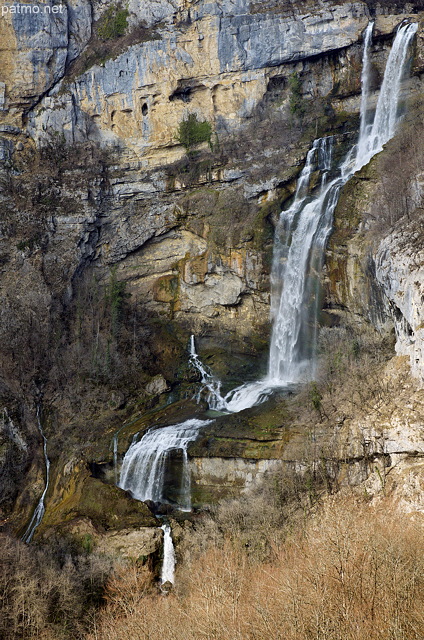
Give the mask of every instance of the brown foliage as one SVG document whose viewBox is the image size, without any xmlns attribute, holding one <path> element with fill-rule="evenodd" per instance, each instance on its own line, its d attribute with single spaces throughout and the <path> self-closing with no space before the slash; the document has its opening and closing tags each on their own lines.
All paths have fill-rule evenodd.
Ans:
<svg viewBox="0 0 424 640">
<path fill-rule="evenodd" d="M 372 230 L 378 238 L 387 234 L 396 224 L 400 220 L 409 221 L 415 217 L 418 209 L 422 209 L 423 205 L 422 180 L 424 161 L 424 130 L 422 126 L 424 115 L 424 99 L 419 95 L 408 108 L 408 114 L 394 139 L 388 143 L 386 152 L 377 159 L 380 178 L 379 190 L 374 199 L 371 209 L 371 216 Z"/>
<path fill-rule="evenodd" d="M 141 640 L 159 638 L 166 640 L 270 640 L 314 640 L 418 640 L 424 634 L 423 601 L 423 564 L 420 528 L 396 515 L 347 498 L 328 500 L 308 525 L 280 543 L 272 562 L 251 563 L 246 552 L 227 540 L 222 546 L 209 548 L 199 557 L 179 571 L 175 593 L 167 597 L 152 594 L 140 577 L 137 573 L 125 575 L 120 590 L 114 581 L 112 601 L 101 615 L 95 632 L 89 640 Z"/>
<path fill-rule="evenodd" d="M 60 640 L 68 637 L 74 640 L 84 637 L 85 630 L 88 618 L 101 599 L 104 582 L 111 569 L 110 563 L 96 556 L 70 554 L 68 550 L 57 548 L 40 549 L 32 545 L 28 546 L 4 534 L 0 534 L 0 637 L 4 640 L 14 640 L 30 638 Z"/>
</svg>

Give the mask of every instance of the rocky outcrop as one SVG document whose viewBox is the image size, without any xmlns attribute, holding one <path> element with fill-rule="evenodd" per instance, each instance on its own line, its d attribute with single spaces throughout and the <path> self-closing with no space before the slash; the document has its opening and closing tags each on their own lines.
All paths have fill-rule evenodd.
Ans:
<svg viewBox="0 0 424 640">
<path fill-rule="evenodd" d="M 299 10 L 273 13 L 251 11 L 251 3 L 244 0 L 239 2 L 207 3 L 194 3 L 190 10 L 190 21 L 182 20 L 182 14 L 176 13 L 176 22 L 172 27 L 168 24 L 142 43 L 133 45 L 115 58 L 93 66 L 75 79 L 64 78 L 30 114 L 29 130 L 36 140 L 43 141 L 56 131 L 62 133 L 72 142 L 91 139 L 125 148 L 126 157 L 143 162 L 143 167 L 159 166 L 182 158 L 182 149 L 177 143 L 175 135 L 178 125 L 188 112 L 194 112 L 214 123 L 218 135 L 237 129 L 246 118 L 252 117 L 255 108 L 266 92 L 270 78 L 283 74 L 287 76 L 295 69 L 295 63 L 342 50 L 359 41 L 369 19 L 368 7 L 362 2 L 347 3 L 322 9 L 315 7 L 311 13 Z M 377 29 L 382 33 L 389 33 L 404 16 L 381 17 L 377 21 Z M 314 99 L 327 94 L 330 89 L 327 81 L 313 83 Z M 168 16 L 169 3 L 161 3 L 157 16 Z M 283 68 L 290 64 L 288 73 Z"/>
<path fill-rule="evenodd" d="M 404 223 L 381 242 L 376 255 L 376 278 L 382 288 L 387 308 L 387 314 L 394 318 L 396 334 L 396 352 L 400 355 L 408 356 L 412 372 L 423 382 L 424 378 L 424 253 L 421 240 L 422 236 L 422 215 L 417 217 L 414 225 L 403 229 Z"/>
<path fill-rule="evenodd" d="M 299 484 L 332 487 L 363 487 L 370 496 L 393 495 L 393 500 L 413 512 L 422 512 L 422 502 L 418 497 L 424 452 L 424 391 L 418 381 L 411 378 L 406 357 L 395 357 L 379 371 L 378 382 L 371 394 L 359 392 L 359 404 L 355 398 L 357 391 L 352 387 L 352 398 L 344 401 L 331 399 L 335 406 L 323 404 L 323 413 L 328 409 L 328 415 L 312 416 L 301 405 L 308 401 L 305 394 L 298 404 L 295 399 L 270 403 L 230 416 L 223 417 L 202 429 L 196 442 L 190 446 L 193 500 L 194 505 L 212 504 L 223 498 L 235 497 L 245 492 L 257 490 L 263 481 L 268 482 L 274 476 L 296 478 Z M 356 381 L 365 388 L 365 382 Z"/>
</svg>

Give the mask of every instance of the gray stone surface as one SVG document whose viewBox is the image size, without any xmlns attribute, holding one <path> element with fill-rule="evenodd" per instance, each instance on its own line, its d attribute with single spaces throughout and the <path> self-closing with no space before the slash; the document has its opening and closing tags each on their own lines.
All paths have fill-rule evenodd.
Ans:
<svg viewBox="0 0 424 640">
<path fill-rule="evenodd" d="M 396 350 L 399 355 L 408 355 L 412 372 L 424 382 L 424 250 L 422 246 L 422 228 L 401 230 L 392 233 L 381 242 L 376 255 L 376 277 L 382 288 L 387 307 L 387 314 L 393 317 L 396 333 Z"/>
<path fill-rule="evenodd" d="M 240 0 L 234 4 L 234 15 L 224 15 L 221 19 L 218 40 L 219 58 L 222 72 L 228 72 L 237 69 L 250 70 L 268 66 L 273 66 L 302 59 L 346 46 L 356 41 L 368 22 L 367 10 L 365 4 L 360 2 L 334 7 L 311 14 L 287 17 L 277 14 L 260 13 L 252 15 L 248 15 L 247 2 Z M 225 8 L 229 9 L 233 3 L 226 3 Z"/>
</svg>

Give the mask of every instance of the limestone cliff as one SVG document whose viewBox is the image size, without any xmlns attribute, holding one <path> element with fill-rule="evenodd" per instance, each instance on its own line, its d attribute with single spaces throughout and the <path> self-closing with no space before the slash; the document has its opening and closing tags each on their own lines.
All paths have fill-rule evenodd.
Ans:
<svg viewBox="0 0 424 640">
<path fill-rule="evenodd" d="M 111 461 L 108 449 L 114 431 L 165 401 L 163 393 L 172 388 L 173 400 L 191 393 L 197 377 L 185 366 L 189 334 L 196 333 L 203 357 L 228 383 L 256 377 L 265 365 L 269 331 L 269 276 L 273 229 L 278 212 L 291 195 L 310 142 L 318 135 L 334 134 L 339 156 L 353 140 L 358 126 L 362 33 L 372 14 L 376 20 L 372 62 L 374 86 L 378 88 L 394 29 L 406 18 L 422 21 L 419 3 L 315 2 L 224 0 L 217 2 L 179 0 L 131 1 L 125 6 L 76 0 L 64 4 L 42 3 L 37 13 L 4 11 L 0 25 L 0 140 L 2 216 L 0 222 L 1 353 L 0 408 L 5 407 L 1 439 L 2 471 L 9 480 L 3 504 L 5 518 L 15 509 L 14 527 L 20 527 L 32 508 L 42 482 L 42 461 L 37 444 L 35 407 L 42 402 L 57 488 L 70 456 L 81 471 L 89 461 Z M 380 174 L 367 178 L 365 169 L 341 199 L 329 254 L 326 305 L 331 324 L 350 313 L 360 324 L 370 320 L 380 328 L 396 314 L 400 354 L 413 354 L 413 372 L 422 372 L 422 309 L 418 257 L 406 237 L 394 230 L 365 265 L 361 213 L 367 206 L 365 183 L 379 185 Z M 192 113 L 211 124 L 211 141 L 187 150 L 178 140 L 178 126 Z M 405 91 L 422 92 L 423 36 L 420 27 L 412 79 Z M 254 460 L 262 458 L 256 443 L 239 455 Z M 48 497 L 54 509 L 63 496 L 60 490 Z M 359 183 L 360 200 L 351 189 Z M 163 375 L 159 388 L 150 382 Z"/>
</svg>

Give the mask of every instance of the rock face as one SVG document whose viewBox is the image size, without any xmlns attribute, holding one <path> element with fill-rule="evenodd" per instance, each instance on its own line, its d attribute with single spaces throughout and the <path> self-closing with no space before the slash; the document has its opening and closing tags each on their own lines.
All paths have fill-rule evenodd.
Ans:
<svg viewBox="0 0 424 640">
<path fill-rule="evenodd" d="M 251 11 L 251 2 L 197 3 L 190 9 L 190 22 L 183 19 L 184 11 L 175 12 L 175 25 L 166 24 L 151 35 L 152 39 L 132 46 L 116 58 L 94 65 L 74 81 L 65 77 L 29 115 L 29 129 L 34 138 L 41 141 L 56 131 L 64 134 L 68 141 L 96 140 L 104 144 L 124 145 L 125 155 L 133 161 L 142 161 L 144 167 L 156 167 L 182 158 L 182 149 L 176 142 L 175 133 L 179 123 L 188 112 L 194 112 L 214 123 L 218 135 L 237 129 L 246 118 L 252 117 L 255 108 L 266 92 L 269 79 L 284 71 L 284 66 L 319 56 L 343 49 L 359 41 L 369 19 L 367 5 L 361 2 L 337 5 L 311 13 L 300 10 L 272 13 Z M 401 18 L 397 16 L 389 20 L 380 18 L 376 27 L 383 33 L 391 32 Z M 330 89 L 327 82 L 314 82 L 314 98 L 325 96 Z M 168 2 L 156 15 L 167 16 Z M 152 19 L 147 18 L 147 24 L 152 24 Z"/>
<path fill-rule="evenodd" d="M 104 29 L 109 13 L 118 10 L 115 4 L 72 0 L 65 5 L 41 4 L 36 14 L 4 12 L 0 26 L 0 201 L 3 213 L 0 223 L 0 362 L 0 409 L 5 408 L 1 441 L 2 474 L 15 480 L 2 506 L 6 517 L 21 493 L 15 530 L 29 514 L 42 484 L 43 471 L 35 419 L 36 409 L 42 405 L 53 470 L 63 477 L 74 448 L 84 463 L 107 461 L 113 434 L 165 400 L 169 388 L 180 397 L 192 395 L 196 375 L 186 366 L 189 334 L 196 334 L 203 359 L 231 385 L 259 376 L 265 365 L 269 334 L 269 276 L 272 253 L 273 227 L 283 204 L 290 198 L 313 137 L 334 133 L 339 156 L 352 141 L 358 122 L 362 34 L 371 13 L 376 13 L 372 68 L 374 86 L 378 86 L 394 29 L 404 18 L 422 19 L 411 2 L 393 13 L 371 2 L 310 2 L 224 0 L 217 2 L 182 0 L 130 0 L 122 18 L 125 34 L 112 22 Z M 357 183 L 361 198 L 348 193 L 348 241 L 344 233 L 346 219 L 339 210 L 328 269 L 327 307 L 332 317 L 348 312 L 360 323 L 371 320 L 380 326 L 399 310 L 398 351 L 414 358 L 413 371 L 421 373 L 420 267 L 415 267 L 416 253 L 404 262 L 400 239 L 396 234 L 384 242 L 372 267 L 381 286 L 371 285 L 362 261 L 359 211 L 367 197 L 359 182 L 373 182 L 362 176 Z M 256 433 L 250 440 L 210 433 L 210 457 L 192 463 L 198 485 L 236 484 L 260 474 L 281 454 L 283 437 L 275 436 L 274 454 Z M 212 125 L 211 141 L 185 148 L 178 140 L 178 127 L 191 113 Z M 419 29 L 414 86 L 417 94 L 421 88 L 423 29 Z M 59 479 L 47 497 L 51 514 L 64 496 Z M 231 455 L 221 455 L 220 446 L 227 436 L 233 439 Z M 70 472 L 75 494 L 80 490 L 78 470 Z M 85 521 L 92 516 L 82 511 L 74 516 Z M 231 467 L 230 457 L 242 460 Z"/>
<path fill-rule="evenodd" d="M 396 339 L 396 352 L 400 355 L 408 355 L 412 373 L 424 383 L 424 251 L 421 240 L 421 226 L 418 219 L 415 229 L 399 230 L 392 233 L 380 243 L 376 256 L 376 277 L 384 292 L 388 315 L 392 315 L 395 321 Z"/>
</svg>

